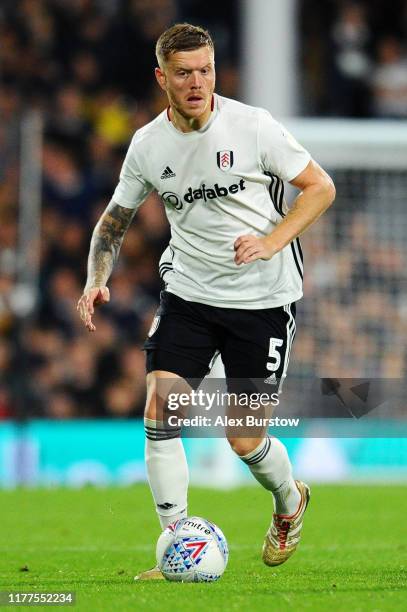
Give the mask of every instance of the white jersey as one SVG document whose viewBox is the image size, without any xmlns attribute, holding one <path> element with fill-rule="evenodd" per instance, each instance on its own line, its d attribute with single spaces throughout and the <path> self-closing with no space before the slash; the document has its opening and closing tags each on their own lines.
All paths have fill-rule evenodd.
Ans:
<svg viewBox="0 0 407 612">
<path fill-rule="evenodd" d="M 114 202 L 124 207 L 137 208 L 152 190 L 156 190 L 163 201 L 171 228 L 171 240 L 160 261 L 160 273 L 166 284 L 166 289 L 184 299 L 214 306 L 247 309 L 260 309 L 283 306 L 302 297 L 302 254 L 298 238 L 268 261 L 259 260 L 238 266 L 234 262 L 234 242 L 240 235 L 251 234 L 261 237 L 270 234 L 286 213 L 283 181 L 293 180 L 307 165 L 311 156 L 267 111 L 215 95 L 212 117 L 202 130 L 185 133 L 176 130 L 166 111 L 134 134 L 113 197 Z"/>
</svg>

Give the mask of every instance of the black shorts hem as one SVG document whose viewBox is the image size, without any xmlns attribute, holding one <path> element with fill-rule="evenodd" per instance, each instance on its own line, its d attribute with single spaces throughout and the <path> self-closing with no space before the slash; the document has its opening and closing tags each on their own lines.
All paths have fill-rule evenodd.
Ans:
<svg viewBox="0 0 407 612">
<path fill-rule="evenodd" d="M 208 365 L 198 361 L 190 356 L 184 356 L 175 351 L 171 351 L 160 348 L 152 348 L 145 347 L 146 357 L 146 369 L 147 373 L 159 370 L 168 372 L 178 376 L 184 379 L 198 379 L 202 380 L 208 373 L 209 369 Z"/>
</svg>

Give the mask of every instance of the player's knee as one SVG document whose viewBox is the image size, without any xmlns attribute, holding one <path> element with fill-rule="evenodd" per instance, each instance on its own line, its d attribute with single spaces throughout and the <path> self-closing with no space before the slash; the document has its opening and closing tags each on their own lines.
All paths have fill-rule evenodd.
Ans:
<svg viewBox="0 0 407 612">
<path fill-rule="evenodd" d="M 258 447 L 261 442 L 261 439 L 228 437 L 228 441 L 233 451 L 239 456 L 244 456 L 248 454 Z"/>
<path fill-rule="evenodd" d="M 157 377 L 155 372 L 147 373 L 146 382 L 146 401 L 144 413 L 144 417 L 148 419 L 155 420 L 157 419 Z"/>
<path fill-rule="evenodd" d="M 164 371 L 154 371 L 147 374 L 146 381 L 146 401 L 144 415 L 145 418 L 155 420 L 164 421 L 166 414 L 168 417 L 167 408 L 167 398 L 170 393 L 180 394 L 182 392 L 188 392 L 190 389 L 189 385 L 180 377 L 172 373 Z"/>
</svg>

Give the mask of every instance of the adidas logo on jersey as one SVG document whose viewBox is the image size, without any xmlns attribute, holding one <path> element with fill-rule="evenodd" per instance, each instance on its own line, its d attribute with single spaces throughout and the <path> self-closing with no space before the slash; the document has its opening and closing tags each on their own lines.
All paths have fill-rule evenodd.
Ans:
<svg viewBox="0 0 407 612">
<path fill-rule="evenodd" d="M 164 170 L 160 178 L 162 179 L 166 179 L 171 178 L 176 176 L 176 175 L 171 169 L 168 165 Z"/>
<path fill-rule="evenodd" d="M 238 183 L 233 184 L 228 187 L 224 186 L 220 186 L 217 182 L 212 188 L 206 188 L 205 183 L 198 189 L 194 189 L 190 186 L 184 196 L 184 200 L 189 203 L 191 203 L 195 200 L 203 199 L 205 202 L 209 199 L 213 199 L 226 196 L 229 194 L 235 194 L 246 189 L 245 184 L 245 180 L 241 179 Z"/>
</svg>

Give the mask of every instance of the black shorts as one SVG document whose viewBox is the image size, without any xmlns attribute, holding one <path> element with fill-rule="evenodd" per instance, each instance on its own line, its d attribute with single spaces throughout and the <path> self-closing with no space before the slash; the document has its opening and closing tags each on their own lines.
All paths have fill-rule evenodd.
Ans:
<svg viewBox="0 0 407 612">
<path fill-rule="evenodd" d="M 271 384 L 278 384 L 285 378 L 293 339 L 295 334 L 295 303 L 280 307 L 256 310 L 247 310 L 216 307 L 194 302 L 187 301 L 171 293 L 163 291 L 158 309 L 144 347 L 147 352 L 147 371 L 161 370 L 171 372 L 185 379 L 202 379 L 209 371 L 214 357 L 220 352 L 228 379 L 237 379 L 250 378 L 263 379 Z"/>
</svg>

